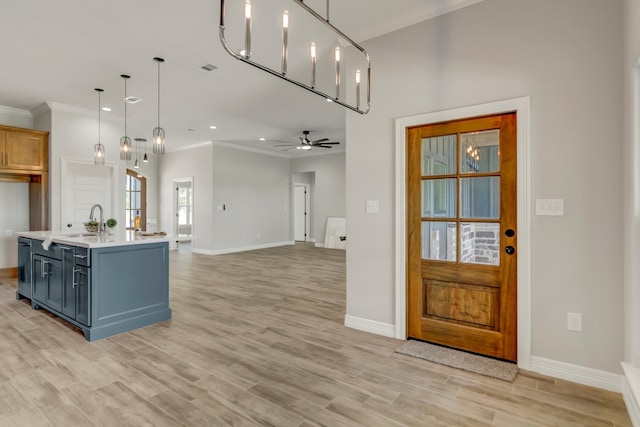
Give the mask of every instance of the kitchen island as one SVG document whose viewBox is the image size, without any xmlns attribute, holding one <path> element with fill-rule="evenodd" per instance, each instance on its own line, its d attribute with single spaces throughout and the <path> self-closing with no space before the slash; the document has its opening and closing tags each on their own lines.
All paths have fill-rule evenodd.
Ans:
<svg viewBox="0 0 640 427">
<path fill-rule="evenodd" d="M 34 309 L 42 308 L 68 321 L 82 330 L 86 339 L 92 341 L 171 319 L 171 310 L 169 306 L 169 236 L 159 235 L 143 236 L 128 230 L 113 234 L 71 233 L 46 231 L 18 232 L 18 287 L 16 299 L 29 298 Z"/>
</svg>

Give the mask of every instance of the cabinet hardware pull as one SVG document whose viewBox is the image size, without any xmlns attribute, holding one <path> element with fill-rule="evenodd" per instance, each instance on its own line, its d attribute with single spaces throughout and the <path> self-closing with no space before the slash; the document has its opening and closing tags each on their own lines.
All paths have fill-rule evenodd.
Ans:
<svg viewBox="0 0 640 427">
<path fill-rule="evenodd" d="M 49 262 L 43 259 L 41 259 L 41 277 L 44 278 L 49 274 L 47 267 L 46 267 L 49 263 Z"/>
<path fill-rule="evenodd" d="M 88 257 L 85 255 L 74 255 L 74 258 L 79 258 L 83 259 Z"/>
<path fill-rule="evenodd" d="M 73 268 L 72 273 L 72 288 L 74 288 L 80 284 L 77 282 L 76 281 L 76 273 L 79 273 L 80 271 L 79 269 Z"/>
</svg>

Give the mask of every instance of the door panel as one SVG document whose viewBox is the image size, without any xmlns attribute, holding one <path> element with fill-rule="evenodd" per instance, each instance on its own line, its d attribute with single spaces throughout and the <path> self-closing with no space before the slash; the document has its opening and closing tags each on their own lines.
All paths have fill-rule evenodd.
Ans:
<svg viewBox="0 0 640 427">
<path fill-rule="evenodd" d="M 516 141 L 515 114 L 504 114 L 423 126 L 408 129 L 408 208 L 408 310 L 409 336 L 415 338 L 503 359 L 515 361 L 517 354 L 516 330 L 517 278 L 515 251 L 517 247 L 516 208 Z M 504 253 L 508 245 L 515 250 Z M 505 233 L 509 228 L 515 232 Z"/>
</svg>

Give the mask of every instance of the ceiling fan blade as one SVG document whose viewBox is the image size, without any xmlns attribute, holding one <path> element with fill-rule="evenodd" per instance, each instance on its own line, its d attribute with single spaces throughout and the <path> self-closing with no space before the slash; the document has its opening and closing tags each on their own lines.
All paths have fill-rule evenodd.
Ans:
<svg viewBox="0 0 640 427">
<path fill-rule="evenodd" d="M 332 148 L 332 146 L 328 146 L 320 144 L 319 144 L 312 146 L 315 148 L 328 148 L 328 149 Z"/>
<path fill-rule="evenodd" d="M 319 145 L 337 145 L 341 143 L 339 142 L 322 142 L 324 143 L 313 144 L 314 146 Z"/>
<path fill-rule="evenodd" d="M 323 138 L 321 139 L 310 141 L 312 144 L 321 143 L 319 142 L 329 141 L 329 138 Z"/>
</svg>

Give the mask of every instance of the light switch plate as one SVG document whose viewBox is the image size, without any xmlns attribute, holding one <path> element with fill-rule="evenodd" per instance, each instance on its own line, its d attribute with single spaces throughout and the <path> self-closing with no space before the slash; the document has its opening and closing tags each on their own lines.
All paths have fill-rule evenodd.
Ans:
<svg viewBox="0 0 640 427">
<path fill-rule="evenodd" d="M 375 214 L 379 213 L 379 201 L 377 200 L 367 200 L 366 203 L 366 207 L 365 211 L 366 213 Z"/>
<path fill-rule="evenodd" d="M 536 215 L 541 216 L 564 216 L 564 199 L 536 199 L 535 207 L 536 211 Z"/>
</svg>

